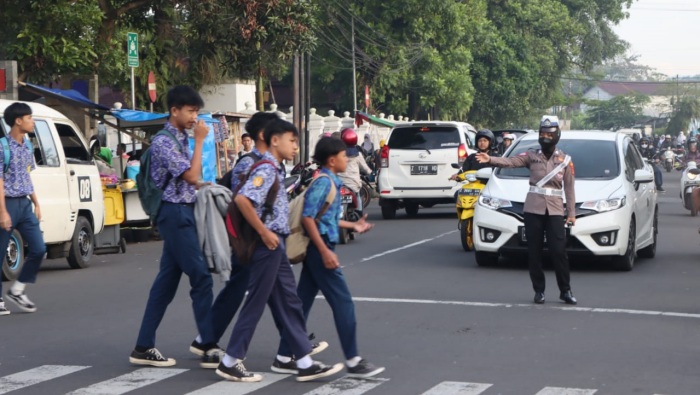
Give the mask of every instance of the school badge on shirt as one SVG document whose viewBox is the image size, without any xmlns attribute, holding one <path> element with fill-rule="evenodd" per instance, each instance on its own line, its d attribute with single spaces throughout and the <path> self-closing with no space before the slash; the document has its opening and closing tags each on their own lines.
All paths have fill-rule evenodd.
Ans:
<svg viewBox="0 0 700 395">
<path fill-rule="evenodd" d="M 253 179 L 253 184 L 254 186 L 259 188 L 260 187 L 263 185 L 263 178 L 259 176 Z"/>
</svg>

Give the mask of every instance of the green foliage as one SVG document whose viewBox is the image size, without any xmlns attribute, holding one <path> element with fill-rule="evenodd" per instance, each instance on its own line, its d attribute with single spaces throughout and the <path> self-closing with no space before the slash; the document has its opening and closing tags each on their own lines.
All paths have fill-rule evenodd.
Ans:
<svg viewBox="0 0 700 395">
<path fill-rule="evenodd" d="M 686 96 L 682 96 L 676 100 L 674 104 L 674 112 L 668 123 L 666 130 L 671 134 L 675 136 L 679 131 L 687 131 L 688 126 L 690 121 L 695 118 L 700 118 L 700 102 L 697 97 Z"/>
<path fill-rule="evenodd" d="M 650 102 L 650 97 L 643 95 L 630 95 L 626 96 L 618 96 L 606 101 L 591 101 L 592 108 L 586 113 L 585 126 L 603 130 L 616 130 L 633 125 L 643 117 L 643 111 L 644 105 Z"/>
</svg>

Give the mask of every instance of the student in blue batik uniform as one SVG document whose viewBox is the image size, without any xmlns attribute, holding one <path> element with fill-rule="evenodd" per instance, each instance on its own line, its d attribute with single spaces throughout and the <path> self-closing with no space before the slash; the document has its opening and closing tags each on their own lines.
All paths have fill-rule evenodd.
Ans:
<svg viewBox="0 0 700 395">
<path fill-rule="evenodd" d="M 163 243 L 159 272 L 151 288 L 136 346 L 129 359 L 132 364 L 158 366 L 173 366 L 177 362 L 173 359 L 164 357 L 155 347 L 156 331 L 169 304 L 175 295 L 183 272 L 189 277 L 191 288 L 190 294 L 196 323 L 207 352 L 222 352 L 213 342 L 208 314 L 212 303 L 212 278 L 198 243 L 194 214 L 195 193 L 201 179 L 203 142 L 209 131 L 208 127 L 204 121 L 197 122 L 197 112 L 204 104 L 198 93 L 189 86 L 176 86 L 168 92 L 167 100 L 170 116 L 164 128 L 181 143 L 177 143 L 168 135 L 159 135 L 154 138 L 151 145 L 151 176 L 157 185 L 162 185 L 164 189 L 161 206 L 156 221 Z M 187 130 L 194 127 L 194 153 L 189 150 Z"/>
<path fill-rule="evenodd" d="M 348 159 L 346 152 L 346 145 L 339 139 L 324 137 L 317 144 L 315 150 L 315 161 L 322 165 L 321 173 L 329 176 L 318 179 L 312 184 L 305 194 L 302 223 L 311 241 L 308 247 L 297 291 L 303 305 L 304 318 L 308 319 L 309 312 L 320 289 L 332 309 L 336 327 L 346 360 L 347 376 L 359 378 L 372 377 L 384 371 L 385 367 L 378 367 L 359 356 L 357 344 L 354 304 L 334 249 L 339 240 L 338 226 L 360 233 L 370 230 L 373 226 L 365 221 L 366 216 L 357 222 L 340 221 L 341 213 L 340 194 L 336 193 L 336 198 L 317 224 L 315 220 L 331 189 L 331 180 L 335 184 L 336 192 L 340 190 L 341 182 L 336 174 L 346 170 Z M 292 357 L 293 353 L 286 339 L 282 339 L 279 350 L 271 369 L 276 372 L 296 374 L 298 370 Z"/>
<path fill-rule="evenodd" d="M 38 271 L 46 251 L 44 240 L 40 229 L 41 209 L 30 176 L 30 172 L 35 169 L 33 154 L 26 144 L 26 134 L 34 131 L 34 124 L 31 108 L 26 103 L 13 103 L 5 109 L 4 120 L 11 128 L 8 138 L 11 161 L 7 173 L 0 173 L 0 251 L 6 251 L 13 228 L 17 229 L 28 246 L 28 253 L 20 274 L 6 295 L 7 299 L 17 305 L 17 307 L 26 312 L 36 312 L 36 306 L 25 294 L 25 284 L 30 283 L 35 283 Z M 2 296 L 0 283 L 0 315 L 7 315 L 11 312 L 6 309 Z M 0 151 L 0 171 L 4 170 L 4 155 Z"/>
<path fill-rule="evenodd" d="M 283 181 L 284 170 L 281 165 L 282 160 L 292 160 L 297 150 L 298 131 L 291 123 L 278 119 L 270 122 L 265 129 L 264 136 L 269 149 L 263 156 L 262 160 L 267 161 L 254 169 L 234 199 L 245 219 L 259 235 L 255 251 L 247 264 L 249 275 L 248 294 L 232 332 L 225 356 L 215 372 L 226 380 L 247 382 L 262 381 L 262 376 L 249 372 L 242 364 L 257 325 L 267 304 L 269 305 L 277 326 L 282 330 L 283 336 L 289 343 L 294 355 L 302 357 L 298 360 L 299 372 L 298 381 L 307 381 L 335 374 L 342 369 L 342 365 L 327 366 L 311 359 L 312 346 L 307 337 L 301 302 L 295 292 L 296 284 L 285 249 L 285 239 L 290 233 L 288 220 L 289 208 Z M 263 217 L 264 204 L 272 184 L 279 183 L 279 189 L 270 214 Z"/>
</svg>

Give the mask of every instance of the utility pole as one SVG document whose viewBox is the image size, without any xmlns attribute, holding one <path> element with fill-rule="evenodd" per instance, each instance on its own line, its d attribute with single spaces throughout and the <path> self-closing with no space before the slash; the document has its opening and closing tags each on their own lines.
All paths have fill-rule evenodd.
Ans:
<svg viewBox="0 0 700 395">
<path fill-rule="evenodd" d="M 356 75 L 355 44 L 355 35 L 354 20 L 354 16 L 352 16 L 351 21 L 351 34 L 352 56 L 353 82 L 353 106 L 354 112 L 353 117 L 357 112 L 357 98 Z"/>
</svg>

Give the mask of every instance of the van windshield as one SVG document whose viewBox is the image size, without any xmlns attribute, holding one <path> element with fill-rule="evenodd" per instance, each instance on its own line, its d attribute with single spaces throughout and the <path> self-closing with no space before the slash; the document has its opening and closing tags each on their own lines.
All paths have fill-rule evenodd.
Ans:
<svg viewBox="0 0 700 395">
<path fill-rule="evenodd" d="M 457 148 L 461 143 L 458 129 L 453 126 L 416 126 L 414 127 L 408 127 L 396 128 L 392 133 L 387 144 L 392 149 L 419 150 L 428 150 L 446 148 Z"/>
</svg>

